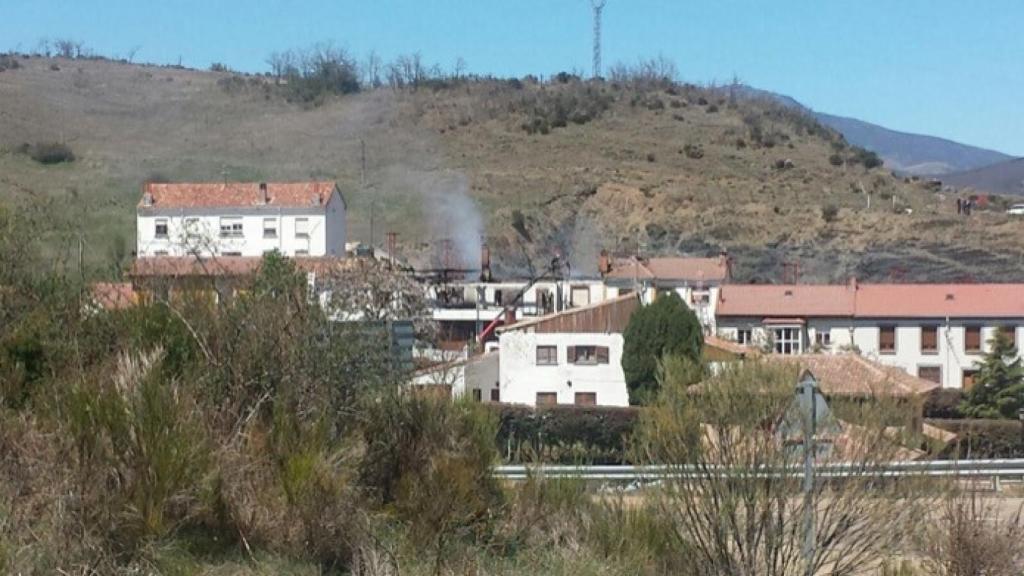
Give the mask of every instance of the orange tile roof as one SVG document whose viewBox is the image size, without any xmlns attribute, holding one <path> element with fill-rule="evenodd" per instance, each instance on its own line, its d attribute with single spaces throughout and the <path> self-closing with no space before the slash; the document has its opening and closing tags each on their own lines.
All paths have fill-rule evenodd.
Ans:
<svg viewBox="0 0 1024 576">
<path fill-rule="evenodd" d="M 138 303 L 138 298 L 131 283 L 123 283 L 97 282 L 91 286 L 90 290 L 93 302 L 100 307 L 106 310 L 118 310 L 128 308 Z"/>
<path fill-rule="evenodd" d="M 945 318 L 1024 317 L 1024 284 L 861 284 L 857 291 L 855 317 Z"/>
<path fill-rule="evenodd" d="M 610 271 L 604 277 L 608 279 L 634 280 L 634 278 L 642 280 L 651 280 L 697 282 L 705 281 L 710 282 L 721 282 L 728 278 L 728 264 L 725 258 L 653 257 L 637 260 L 636 258 L 616 259 L 612 262 Z"/>
<path fill-rule="evenodd" d="M 940 387 L 940 385 L 911 375 L 899 368 L 882 365 L 854 353 L 834 354 L 770 355 L 765 356 L 769 361 L 795 365 L 802 370 L 809 370 L 817 378 L 822 393 L 828 396 L 847 396 L 860 397 L 881 396 L 906 397 L 922 395 Z"/>
<path fill-rule="evenodd" d="M 845 285 L 737 285 L 729 284 L 722 287 L 720 291 L 716 314 L 723 316 L 821 317 L 853 316 L 855 290 Z"/>
<path fill-rule="evenodd" d="M 722 316 L 787 317 L 929 318 L 983 318 L 1024 317 L 1024 284 L 866 284 L 834 285 L 731 285 L 722 286 L 716 314 Z"/>
<path fill-rule="evenodd" d="M 744 345 L 734 341 L 728 340 L 711 335 L 704 337 L 704 343 L 705 349 L 709 348 L 713 348 L 741 358 L 749 356 L 758 356 L 760 352 L 755 348 Z"/>
<path fill-rule="evenodd" d="M 324 206 L 337 186 L 334 181 L 310 181 L 308 182 L 266 182 L 268 201 L 263 204 L 259 182 L 161 183 L 146 183 L 143 187 L 143 195 L 137 207 L 142 209 L 187 208 L 229 208 L 266 206 L 281 207 L 303 207 Z M 147 194 L 152 197 L 152 206 L 146 206 Z"/>
</svg>

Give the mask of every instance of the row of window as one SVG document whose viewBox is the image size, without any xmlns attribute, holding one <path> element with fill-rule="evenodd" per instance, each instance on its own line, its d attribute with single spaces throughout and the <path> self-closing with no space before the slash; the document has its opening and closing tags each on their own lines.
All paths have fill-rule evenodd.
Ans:
<svg viewBox="0 0 1024 576">
<path fill-rule="evenodd" d="M 802 337 L 803 329 L 799 327 L 778 327 L 771 330 L 774 352 L 781 354 L 798 354 L 802 352 Z M 922 354 L 938 354 L 940 325 L 920 327 L 920 350 Z M 880 326 L 879 335 L 878 350 L 880 354 L 895 354 L 897 349 L 896 326 Z M 981 326 L 965 326 L 964 353 L 978 354 L 982 352 Z M 752 329 L 738 329 L 736 339 L 739 344 L 754 345 Z M 831 333 L 827 331 L 816 331 L 815 344 L 826 349 L 831 346 Z M 1004 327 L 999 328 L 1016 348 L 1016 327 Z"/>
<path fill-rule="evenodd" d="M 595 392 L 576 392 L 574 395 L 574 404 L 582 406 L 593 406 L 597 405 L 597 396 Z M 557 405 L 557 392 L 537 392 L 535 401 L 537 406 L 548 406 Z M 474 402 L 482 402 L 483 393 L 481 389 L 475 388 L 471 390 Z M 500 390 L 496 388 L 490 390 L 490 401 L 495 403 L 500 402 Z"/>
<path fill-rule="evenodd" d="M 938 384 L 943 384 L 942 373 L 942 367 L 933 365 L 919 365 L 917 369 L 917 374 L 919 378 Z M 978 369 L 963 369 L 961 372 L 961 384 L 962 388 L 965 392 L 971 390 L 975 383 L 978 372 Z"/>
<path fill-rule="evenodd" d="M 577 365 L 596 365 L 609 363 L 609 348 L 605 346 L 596 346 L 587 345 L 583 346 L 567 346 L 567 363 Z M 553 366 L 558 365 L 558 359 L 557 346 L 551 345 L 536 346 L 536 366 Z"/>
<path fill-rule="evenodd" d="M 242 217 L 220 217 L 219 222 L 219 236 L 223 238 L 239 238 L 244 237 Z M 263 238 L 278 238 L 279 218 L 264 218 L 262 222 Z M 308 218 L 295 218 L 295 238 L 309 238 L 311 230 L 311 226 Z M 169 223 L 167 218 L 156 218 L 154 233 L 156 238 L 167 238 L 169 234 Z M 184 225 L 187 235 L 198 235 L 199 218 L 185 218 Z"/>
</svg>

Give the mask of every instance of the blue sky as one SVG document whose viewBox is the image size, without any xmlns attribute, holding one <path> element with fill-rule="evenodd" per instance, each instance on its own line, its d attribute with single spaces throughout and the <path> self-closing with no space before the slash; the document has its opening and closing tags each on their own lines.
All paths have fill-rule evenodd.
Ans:
<svg viewBox="0 0 1024 576">
<path fill-rule="evenodd" d="M 725 83 L 735 75 L 750 85 L 790 95 L 817 110 L 860 118 L 895 129 L 940 136 L 1024 156 L 1024 3 L 1020 0 L 860 0 L 852 3 L 833 0 L 607 0 L 604 22 L 604 62 L 608 64 L 662 54 L 675 61 L 684 81 Z M 385 58 L 419 50 L 427 61 L 450 67 L 461 56 L 472 72 L 500 75 L 549 74 L 562 70 L 590 71 L 591 24 L 588 0 L 267 0 L 92 0 L 0 0 L 0 49 L 32 49 L 40 38 L 71 37 L 104 54 L 122 56 L 138 46 L 137 60 L 205 68 L 215 60 L 245 71 L 263 71 L 268 53 L 328 40 L 361 56 L 373 50 Z"/>
</svg>

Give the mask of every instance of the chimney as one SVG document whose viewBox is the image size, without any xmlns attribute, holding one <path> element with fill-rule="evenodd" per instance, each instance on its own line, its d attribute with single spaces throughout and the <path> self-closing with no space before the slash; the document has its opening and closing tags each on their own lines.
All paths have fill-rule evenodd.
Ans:
<svg viewBox="0 0 1024 576">
<path fill-rule="evenodd" d="M 604 276 L 611 272 L 611 261 L 607 250 L 601 250 L 599 257 L 599 261 L 598 265 L 599 273 Z"/>
<path fill-rule="evenodd" d="M 311 195 L 310 202 L 312 206 L 317 206 L 321 204 L 321 198 L 319 194 L 315 193 Z"/>
<path fill-rule="evenodd" d="M 269 198 L 267 184 L 266 182 L 259 182 L 259 202 L 264 205 L 269 203 Z"/>
<path fill-rule="evenodd" d="M 732 271 L 732 259 L 727 250 L 722 249 L 719 254 L 719 261 L 721 266 L 725 268 L 725 280 L 731 279 Z"/>
<path fill-rule="evenodd" d="M 142 203 L 144 207 L 153 207 L 154 199 L 152 193 L 148 191 L 143 193 Z"/>
<path fill-rule="evenodd" d="M 848 284 L 848 288 L 853 291 L 856 291 L 858 288 L 858 281 L 856 276 L 851 276 L 849 279 Z"/>
<path fill-rule="evenodd" d="M 485 243 L 481 244 L 480 266 L 481 270 L 480 275 L 480 280 L 483 282 L 490 282 L 492 279 L 491 268 L 490 253 L 489 246 Z"/>
</svg>

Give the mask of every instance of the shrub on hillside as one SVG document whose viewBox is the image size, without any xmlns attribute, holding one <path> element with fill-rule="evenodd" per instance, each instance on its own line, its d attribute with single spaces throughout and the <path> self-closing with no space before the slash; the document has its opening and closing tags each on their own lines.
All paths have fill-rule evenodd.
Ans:
<svg viewBox="0 0 1024 576">
<path fill-rule="evenodd" d="M 12 55 L 4 54 L 0 56 L 0 72 L 7 70 L 13 70 L 17 69 L 21 67 L 21 65 L 17 58 Z"/>
<path fill-rule="evenodd" d="M 58 142 L 48 142 L 44 143 L 37 143 L 33 145 L 22 145 L 21 150 L 28 154 L 35 161 L 45 165 L 49 165 L 67 162 L 71 162 L 75 160 L 75 156 L 71 148 L 66 144 Z"/>
<path fill-rule="evenodd" d="M 827 204 L 821 208 L 821 212 L 823 220 L 827 223 L 831 223 L 835 221 L 838 217 L 839 209 L 835 204 Z"/>
</svg>

